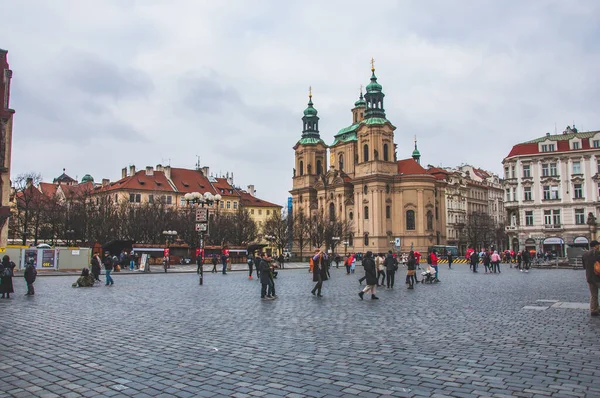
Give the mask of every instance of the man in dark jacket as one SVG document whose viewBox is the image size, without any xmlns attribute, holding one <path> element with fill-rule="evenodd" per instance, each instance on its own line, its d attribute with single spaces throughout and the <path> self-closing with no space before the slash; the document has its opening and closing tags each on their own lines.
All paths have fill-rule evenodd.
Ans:
<svg viewBox="0 0 600 398">
<path fill-rule="evenodd" d="M 447 256 L 449 269 L 451 269 L 452 264 L 453 260 L 453 256 L 451 252 L 449 251 L 448 250 Z"/>
<path fill-rule="evenodd" d="M 106 252 L 105 255 L 103 262 L 105 268 L 106 282 L 105 286 L 113 285 L 114 283 L 113 279 L 112 279 L 111 275 L 110 275 L 113 269 L 113 260 L 111 257 L 109 252 Z"/>
<path fill-rule="evenodd" d="M 477 273 L 477 267 L 479 263 L 480 257 L 479 259 L 479 255 L 477 252 L 473 252 L 471 255 L 470 259 L 472 271 L 475 273 Z"/>
<path fill-rule="evenodd" d="M 257 271 L 260 275 L 261 289 L 261 299 L 266 300 L 272 300 L 275 298 L 271 295 L 267 295 L 267 288 L 271 285 L 272 281 L 270 273 L 271 273 L 270 266 L 266 254 L 263 254 L 262 257 L 257 257 L 256 262 Z"/>
<path fill-rule="evenodd" d="M 398 267 L 398 261 L 394 258 L 391 250 L 389 250 L 387 255 L 384 261 L 384 265 L 386 268 L 386 284 L 388 289 L 393 288 L 394 285 L 395 273 Z"/>
<path fill-rule="evenodd" d="M 27 284 L 27 291 L 26 295 L 29 296 L 33 296 L 34 294 L 34 287 L 33 285 L 36 279 L 37 273 L 37 271 L 35 267 L 33 258 L 32 258 L 28 260 L 24 273 L 24 278 Z"/>
<path fill-rule="evenodd" d="M 366 282 L 367 286 L 358 294 L 362 301 L 364 294 L 370 291 L 372 295 L 371 299 L 377 300 L 379 299 L 376 295 L 376 289 L 378 281 L 377 272 L 375 262 L 372 256 L 372 252 L 368 251 L 362 261 L 363 266 L 365 271 Z"/>
<path fill-rule="evenodd" d="M 598 293 L 600 286 L 600 277 L 595 273 L 594 268 L 595 262 L 600 260 L 599 241 L 593 240 L 590 244 L 591 249 L 589 251 L 585 252 L 582 258 L 584 267 L 586 272 L 586 278 L 590 291 L 591 296 L 590 299 L 590 306 L 591 316 L 600 316 L 600 307 L 598 301 Z"/>
</svg>

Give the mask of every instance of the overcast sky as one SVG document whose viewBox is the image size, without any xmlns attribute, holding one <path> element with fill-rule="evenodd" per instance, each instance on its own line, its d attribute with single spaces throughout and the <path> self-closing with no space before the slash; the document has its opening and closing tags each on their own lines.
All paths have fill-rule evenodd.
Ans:
<svg viewBox="0 0 600 398">
<path fill-rule="evenodd" d="M 304 1 L 99 0 L 1 0 L 0 48 L 7 49 L 13 74 L 11 106 L 16 110 L 13 138 L 12 176 L 26 172 L 41 172 L 46 182 L 59 175 L 64 167 L 73 178 L 89 173 L 99 182 L 102 178 L 119 179 L 122 167 L 167 165 L 194 168 L 197 156 L 215 173 L 233 172 L 236 186 L 255 185 L 260 198 L 284 205 L 291 185 L 294 154 L 292 147 L 300 138 L 309 85 L 313 87 L 313 101 L 319 112 L 321 137 L 330 145 L 337 130 L 352 124 L 350 111 L 362 85 L 369 83 L 371 57 L 375 58 L 376 73 L 384 89 L 387 118 L 395 125 L 399 160 L 410 156 L 416 134 L 423 164 L 455 166 L 466 162 L 498 173 L 512 145 L 566 128 L 574 122 L 581 131 L 600 130 L 600 1 L 439 0 L 391 1 Z"/>
</svg>

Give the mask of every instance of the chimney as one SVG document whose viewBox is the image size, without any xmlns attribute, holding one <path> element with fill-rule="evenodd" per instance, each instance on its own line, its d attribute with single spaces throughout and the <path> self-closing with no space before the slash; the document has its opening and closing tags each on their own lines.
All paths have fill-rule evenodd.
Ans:
<svg viewBox="0 0 600 398">
<path fill-rule="evenodd" d="M 127 176 L 127 168 L 123 168 L 122 171 L 122 179 L 126 178 Z"/>
<path fill-rule="evenodd" d="M 255 186 L 253 185 L 248 185 L 247 188 L 248 193 L 252 195 L 253 196 L 255 196 Z"/>
<path fill-rule="evenodd" d="M 171 178 L 171 169 L 170 165 L 164 167 L 164 172 L 165 176 L 169 181 Z"/>
<path fill-rule="evenodd" d="M 205 166 L 200 169 L 202 173 L 205 177 L 208 177 L 209 175 L 209 167 Z"/>
<path fill-rule="evenodd" d="M 233 186 L 233 171 L 230 176 L 229 174 L 227 180 L 227 181 L 229 185 Z"/>
<path fill-rule="evenodd" d="M 159 163 L 156 167 L 156 171 L 159 172 L 163 172 L 164 170 L 162 165 L 160 164 Z"/>
<path fill-rule="evenodd" d="M 129 175 L 131 176 L 135 175 L 136 171 L 135 165 L 130 165 L 129 168 Z"/>
<path fill-rule="evenodd" d="M 146 176 L 153 176 L 154 172 L 154 170 L 152 166 L 147 166 L 145 172 Z"/>
<path fill-rule="evenodd" d="M 26 182 L 26 188 L 30 188 L 33 184 L 33 178 L 29 177 L 27 177 Z"/>
<path fill-rule="evenodd" d="M 110 180 L 105 178 L 103 179 L 102 180 L 102 184 L 103 188 L 104 186 L 108 186 L 110 184 Z"/>
</svg>

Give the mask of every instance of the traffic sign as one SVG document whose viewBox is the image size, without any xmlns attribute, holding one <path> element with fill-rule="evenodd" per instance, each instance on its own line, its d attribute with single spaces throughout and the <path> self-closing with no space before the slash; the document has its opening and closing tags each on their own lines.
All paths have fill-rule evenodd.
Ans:
<svg viewBox="0 0 600 398">
<path fill-rule="evenodd" d="M 208 231 L 208 224 L 206 223 L 196 223 L 195 230 L 198 232 L 204 232 Z"/>
<path fill-rule="evenodd" d="M 209 209 L 200 207 L 196 209 L 196 222 L 199 223 L 204 223 L 208 221 L 208 210 Z"/>
<path fill-rule="evenodd" d="M 396 237 L 395 239 L 395 243 L 394 241 L 396 247 L 400 247 L 401 245 L 401 239 L 400 237 Z"/>
</svg>

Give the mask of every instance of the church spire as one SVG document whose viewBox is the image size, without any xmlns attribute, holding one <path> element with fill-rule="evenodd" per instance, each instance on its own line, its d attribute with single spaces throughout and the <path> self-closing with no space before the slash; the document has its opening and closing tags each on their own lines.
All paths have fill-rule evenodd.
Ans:
<svg viewBox="0 0 600 398">
<path fill-rule="evenodd" d="M 383 100 L 385 95 L 382 91 L 382 86 L 377 82 L 377 78 L 375 74 L 374 60 L 372 57 L 371 62 L 371 68 L 372 74 L 369 85 L 366 86 L 367 92 L 365 95 L 365 99 L 367 104 L 367 110 L 364 118 L 373 118 L 371 117 L 385 118 L 385 111 L 383 105 Z"/>
<path fill-rule="evenodd" d="M 315 138 L 320 139 L 318 127 L 318 123 L 319 119 L 317 110 L 313 107 L 312 94 L 312 87 L 309 87 L 309 100 L 307 108 L 304 110 L 303 123 L 303 129 L 302 138 Z"/>
<path fill-rule="evenodd" d="M 412 157 L 416 162 L 420 164 L 420 153 L 417 147 L 417 141 L 416 136 L 415 134 L 414 141 L 414 150 L 412 153 Z"/>
</svg>

